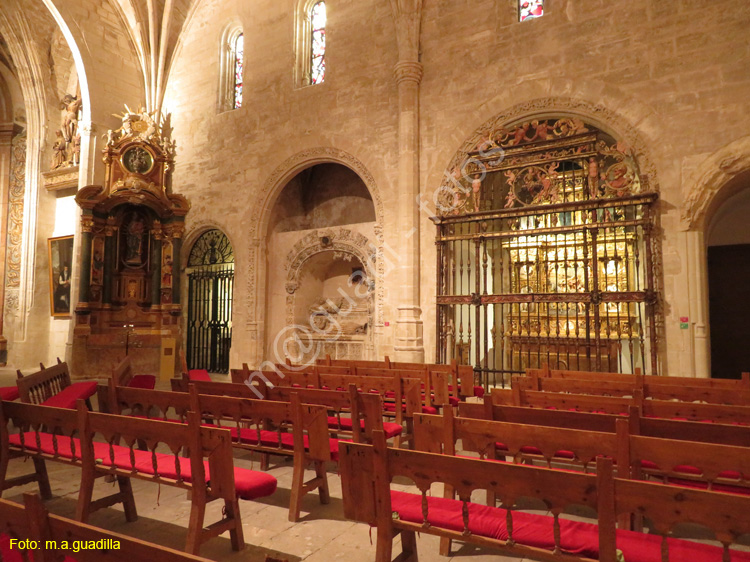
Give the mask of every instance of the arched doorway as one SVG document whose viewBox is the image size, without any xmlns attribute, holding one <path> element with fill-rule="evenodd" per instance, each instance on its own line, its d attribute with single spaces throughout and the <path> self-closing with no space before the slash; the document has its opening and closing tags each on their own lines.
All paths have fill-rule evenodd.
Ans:
<svg viewBox="0 0 750 562">
<path fill-rule="evenodd" d="M 282 362 L 288 358 L 301 363 L 313 362 L 315 357 L 327 353 L 338 358 L 364 359 L 374 355 L 373 330 L 375 320 L 374 299 L 376 239 L 376 213 L 372 195 L 358 174 L 346 166 L 334 162 L 314 165 L 299 172 L 286 184 L 272 208 L 267 235 L 267 256 L 266 331 L 268 335 L 265 356 L 273 362 Z"/>
<path fill-rule="evenodd" d="M 437 334 L 439 362 L 458 361 L 473 365 L 486 383 L 507 382 L 510 375 L 547 364 L 554 369 L 631 372 L 638 368 L 651 375 L 657 372 L 655 242 L 652 235 L 658 194 L 649 190 L 646 176 L 641 174 L 632 149 L 603 131 L 572 116 L 521 122 L 485 130 L 478 144 L 457 159 L 448 182 L 441 187 L 437 239 L 438 251 Z"/>
<path fill-rule="evenodd" d="M 750 324 L 746 321 L 750 314 L 750 231 L 747 227 L 747 218 L 750 214 L 750 189 L 746 188 L 725 201 L 713 215 L 706 232 L 709 296 L 709 311 L 711 354 L 711 378 L 740 378 L 742 372 L 750 371 L 750 348 L 747 344 L 750 339 Z"/>
<path fill-rule="evenodd" d="M 232 310 L 234 275 L 234 255 L 232 245 L 224 233 L 216 228 L 202 234 L 196 241 L 191 249 L 187 264 L 188 288 L 187 357 L 188 367 L 192 369 L 204 369 L 216 373 L 228 373 L 232 331 Z"/>
</svg>

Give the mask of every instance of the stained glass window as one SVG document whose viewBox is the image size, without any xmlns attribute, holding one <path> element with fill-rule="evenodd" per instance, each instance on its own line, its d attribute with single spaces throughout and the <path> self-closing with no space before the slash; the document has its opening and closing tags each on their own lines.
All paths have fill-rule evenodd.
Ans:
<svg viewBox="0 0 750 562">
<path fill-rule="evenodd" d="M 544 15 L 544 0 L 519 0 L 519 21 L 540 17 Z"/>
<path fill-rule="evenodd" d="M 318 84 L 323 82 L 325 78 L 325 53 L 326 45 L 325 38 L 326 16 L 326 9 L 325 2 L 321 1 L 314 4 L 310 12 L 311 26 L 311 65 L 310 84 Z"/>
<path fill-rule="evenodd" d="M 233 42 L 232 48 L 234 59 L 234 94 L 233 98 L 234 102 L 233 107 L 236 109 L 242 107 L 243 91 L 243 73 L 244 51 L 244 34 L 239 34 Z"/>
</svg>

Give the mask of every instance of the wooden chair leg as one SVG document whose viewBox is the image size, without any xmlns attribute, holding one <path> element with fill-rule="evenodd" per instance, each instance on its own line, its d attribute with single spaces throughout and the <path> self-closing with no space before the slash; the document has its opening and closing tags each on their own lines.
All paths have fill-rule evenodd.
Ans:
<svg viewBox="0 0 750 562">
<path fill-rule="evenodd" d="M 225 500 L 225 507 L 226 517 L 234 522 L 234 526 L 230 530 L 230 538 L 233 550 L 235 551 L 239 551 L 245 548 L 244 535 L 241 521 L 238 501 L 235 498 L 233 501 L 229 500 Z"/>
<path fill-rule="evenodd" d="M 319 490 L 320 502 L 325 505 L 329 504 L 330 500 L 329 486 L 327 478 L 327 474 L 325 464 L 323 461 L 315 461 L 315 468 L 316 476 L 320 481 Z"/>
<path fill-rule="evenodd" d="M 37 475 L 41 498 L 44 500 L 48 500 L 52 498 L 52 493 L 46 468 L 45 460 L 41 458 L 34 458 L 33 461 L 35 467 L 35 471 Z"/>
<path fill-rule="evenodd" d="M 205 502 L 194 501 L 196 494 L 194 494 L 190 515 L 186 545 L 186 552 L 191 554 L 198 555 L 202 541 L 203 526 L 205 515 Z"/>
<path fill-rule="evenodd" d="M 304 463 L 294 462 L 293 472 L 289 512 L 288 518 L 290 522 L 297 522 L 300 515 L 302 498 L 304 494 L 303 490 L 304 486 L 304 474 L 305 468 Z"/>
<path fill-rule="evenodd" d="M 81 480 L 81 484 L 76 512 L 76 520 L 87 524 L 89 517 L 95 479 L 94 479 L 93 475 L 88 476 L 84 474 Z"/>
<path fill-rule="evenodd" d="M 85 401 L 85 403 L 89 411 L 93 411 L 92 405 L 90 399 L 91 398 L 86 398 Z"/>
<path fill-rule="evenodd" d="M 441 537 L 440 539 L 439 554 L 442 556 L 450 556 L 452 544 L 452 539 L 445 537 Z"/>
<path fill-rule="evenodd" d="M 260 469 L 263 471 L 267 471 L 269 466 L 270 457 L 270 453 L 261 453 L 260 458 Z"/>
<path fill-rule="evenodd" d="M 135 502 L 132 490 L 131 480 L 126 477 L 118 476 L 117 480 L 122 500 L 126 521 L 133 522 L 137 520 L 138 516 Z"/>
<path fill-rule="evenodd" d="M 403 552 L 401 560 L 404 562 L 418 562 L 418 557 L 416 537 L 416 533 L 413 531 L 401 531 L 402 554 Z"/>
<path fill-rule="evenodd" d="M 392 562 L 393 539 L 394 539 L 392 532 L 381 529 L 378 529 L 376 543 L 376 557 L 375 562 Z"/>
</svg>

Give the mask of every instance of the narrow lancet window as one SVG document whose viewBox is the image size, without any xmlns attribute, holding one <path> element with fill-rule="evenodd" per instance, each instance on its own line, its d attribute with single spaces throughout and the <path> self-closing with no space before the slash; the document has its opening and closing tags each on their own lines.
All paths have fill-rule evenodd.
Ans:
<svg viewBox="0 0 750 562">
<path fill-rule="evenodd" d="M 326 39 L 325 35 L 326 19 L 326 7 L 325 2 L 321 1 L 314 4 L 310 12 L 311 28 L 311 61 L 310 84 L 319 84 L 325 81 L 325 61 Z"/>
<path fill-rule="evenodd" d="M 234 62 L 234 85 L 233 108 L 236 109 L 242 107 L 243 93 L 243 74 L 244 52 L 244 36 L 241 32 L 235 39 L 232 47 Z"/>
<path fill-rule="evenodd" d="M 544 15 L 544 0 L 519 0 L 519 21 L 524 21 L 528 19 L 537 18 Z"/>
</svg>

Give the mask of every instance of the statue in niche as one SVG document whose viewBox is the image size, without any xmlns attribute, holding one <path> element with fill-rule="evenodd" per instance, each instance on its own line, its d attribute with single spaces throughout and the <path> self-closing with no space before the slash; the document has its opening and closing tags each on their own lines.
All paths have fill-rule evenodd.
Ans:
<svg viewBox="0 0 750 562">
<path fill-rule="evenodd" d="M 144 247 L 144 239 L 146 232 L 145 224 L 141 216 L 133 212 L 126 229 L 126 242 L 125 263 L 129 265 L 141 265 L 143 262 L 142 256 Z"/>
<path fill-rule="evenodd" d="M 66 143 L 61 130 L 56 130 L 56 139 L 53 148 L 53 155 L 51 165 L 51 169 L 54 170 L 61 168 L 66 165 Z"/>
<path fill-rule="evenodd" d="M 356 314 L 356 305 L 351 303 L 345 296 L 335 301 L 319 297 L 309 309 L 310 325 L 318 332 L 322 334 L 343 334 L 350 335 L 355 334 L 359 335 L 367 333 L 368 322 L 362 322 L 358 321 L 361 314 Z"/>
</svg>

